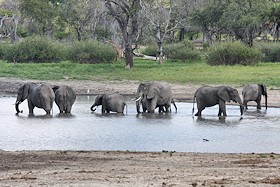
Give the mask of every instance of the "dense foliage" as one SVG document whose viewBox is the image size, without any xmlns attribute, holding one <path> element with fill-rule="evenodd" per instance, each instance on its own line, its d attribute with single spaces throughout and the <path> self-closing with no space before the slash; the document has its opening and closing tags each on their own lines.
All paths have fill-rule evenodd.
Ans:
<svg viewBox="0 0 280 187">
<path fill-rule="evenodd" d="M 112 62 L 116 56 L 116 54 L 113 48 L 104 43 L 92 40 L 88 40 L 86 41 L 77 41 L 70 45 L 68 51 L 68 57 L 67 59 L 73 62 L 84 63 L 99 63 Z"/>
<path fill-rule="evenodd" d="M 251 48 L 246 45 L 239 42 L 227 42 L 219 44 L 218 44 L 210 48 L 207 58 L 207 63 L 210 65 L 234 65 L 238 64 L 243 65 L 254 65 L 260 62 L 261 60 L 262 55 L 260 51 L 254 48 Z"/>
<path fill-rule="evenodd" d="M 42 37 L 31 37 L 23 40 L 15 44 L 11 45 L 6 45 L 6 53 L 3 58 L 9 62 L 15 62 L 22 63 L 33 62 L 37 63 L 50 62 L 55 62 L 63 60 L 64 54 L 64 50 L 63 45 L 55 41 Z"/>
<path fill-rule="evenodd" d="M 280 47 L 279 43 L 272 43 L 262 42 L 258 42 L 260 43 L 256 43 L 256 48 L 258 49 L 262 52 L 263 56 L 262 61 L 265 62 L 280 62 Z"/>
</svg>

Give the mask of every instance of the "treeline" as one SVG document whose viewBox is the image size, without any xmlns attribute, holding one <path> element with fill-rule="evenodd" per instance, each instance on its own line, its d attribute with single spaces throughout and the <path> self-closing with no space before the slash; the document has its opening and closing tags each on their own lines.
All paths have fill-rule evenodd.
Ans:
<svg viewBox="0 0 280 187">
<path fill-rule="evenodd" d="M 121 0 L 40 0 L 2 0 L 1 5 L 0 28 L 0 40 L 5 41 L 7 38 L 17 45 L 14 49 L 23 44 L 16 44 L 23 39 L 32 36 L 39 36 L 62 42 L 71 42 L 71 46 L 82 45 L 78 47 L 82 49 L 85 45 L 95 46 L 97 44 L 89 44 L 83 41 L 90 41 L 95 40 L 104 43 L 109 40 L 118 45 L 125 51 L 124 55 L 126 62 L 126 67 L 130 68 L 133 67 L 133 51 L 142 45 L 156 46 L 156 54 L 159 58 L 160 63 L 163 63 L 164 56 L 172 59 L 188 59 L 197 58 L 196 52 L 193 52 L 197 46 L 187 46 L 184 51 L 181 47 L 186 45 L 185 41 L 189 40 L 200 44 L 203 48 L 210 47 L 222 41 L 233 41 L 238 40 L 250 47 L 254 47 L 254 42 L 256 39 L 269 41 L 279 41 L 280 31 L 280 2 L 276 0 L 195 0 L 129 0 L 125 1 Z M 19 56 L 20 54 L 15 55 L 15 52 L 11 52 L 13 57 L 4 56 L 11 61 L 33 61 L 37 62 L 46 61 L 52 61 L 56 59 L 72 59 L 79 62 L 96 63 L 107 61 L 116 57 L 110 56 L 111 52 L 106 51 L 101 54 L 94 54 L 94 56 L 88 52 L 83 52 L 76 58 L 73 54 L 79 54 L 78 48 L 74 51 L 70 52 L 69 48 L 65 47 L 62 55 L 45 53 L 44 57 L 27 59 Z M 276 52 L 274 46 L 274 51 L 265 51 L 265 47 L 259 45 L 259 49 L 264 53 L 267 53 L 266 57 Z M 273 57 L 277 62 L 277 54 Z M 24 46 L 21 51 L 27 50 Z M 54 53 L 60 50 L 54 49 Z M 77 42 L 72 44 L 73 41 L 81 41 Z M 97 46 L 101 47 L 101 43 Z M 107 45 L 105 48 L 109 49 Z"/>
</svg>

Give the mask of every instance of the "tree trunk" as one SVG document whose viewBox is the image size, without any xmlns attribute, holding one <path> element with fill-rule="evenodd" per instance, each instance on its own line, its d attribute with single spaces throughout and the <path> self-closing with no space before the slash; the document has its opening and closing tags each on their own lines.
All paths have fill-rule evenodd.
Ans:
<svg viewBox="0 0 280 187">
<path fill-rule="evenodd" d="M 125 54 L 126 68 L 129 69 L 133 67 L 133 52 L 132 45 L 130 44 L 126 44 L 125 47 Z"/>
<path fill-rule="evenodd" d="M 185 37 L 185 28 L 180 28 L 180 30 L 179 41 L 183 41 Z"/>
<path fill-rule="evenodd" d="M 158 42 L 158 47 L 159 51 L 158 49 L 159 57 L 159 64 L 163 64 L 164 59 L 163 58 L 163 43 L 162 42 Z"/>
</svg>

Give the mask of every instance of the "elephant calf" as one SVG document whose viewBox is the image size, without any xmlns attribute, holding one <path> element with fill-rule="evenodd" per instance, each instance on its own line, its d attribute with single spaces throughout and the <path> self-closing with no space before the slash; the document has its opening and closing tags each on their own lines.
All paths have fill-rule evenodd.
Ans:
<svg viewBox="0 0 280 187">
<path fill-rule="evenodd" d="M 74 91 L 71 87 L 62 85 L 64 86 L 55 86 L 54 85 L 53 90 L 55 94 L 55 102 L 57 105 L 60 111 L 60 113 L 71 113 L 72 106 L 74 103 L 76 99 L 76 95 Z"/>
<path fill-rule="evenodd" d="M 210 107 L 219 104 L 219 111 L 218 116 L 224 115 L 224 116 L 228 115 L 226 113 L 226 107 L 225 102 L 228 102 L 233 101 L 239 103 L 241 115 L 243 114 L 243 110 L 244 108 L 242 104 L 241 99 L 237 90 L 233 88 L 226 86 L 213 87 L 207 86 L 205 86 L 200 88 L 195 92 L 194 99 L 194 103 L 196 98 L 198 111 L 195 115 L 196 116 L 201 116 L 201 112 L 206 108 L 204 107 Z M 193 113 L 194 111 L 194 106 L 193 108 Z"/>
<path fill-rule="evenodd" d="M 123 113 L 124 112 L 124 108 L 126 105 L 126 104 L 125 100 L 123 96 L 119 94 L 103 94 L 97 96 L 94 103 L 91 107 L 91 111 L 95 111 L 97 106 L 102 105 L 102 113 L 110 113 L 110 111 L 119 113 Z"/>
<path fill-rule="evenodd" d="M 250 101 L 255 101 L 257 104 L 257 109 L 261 109 L 261 96 L 263 95 L 265 98 L 265 106 L 267 110 L 267 90 L 265 85 L 261 84 L 249 84 L 251 85 L 246 85 L 244 86 L 242 91 L 243 101 L 243 105 L 244 105 L 246 109 L 248 109 L 247 104 Z"/>
</svg>

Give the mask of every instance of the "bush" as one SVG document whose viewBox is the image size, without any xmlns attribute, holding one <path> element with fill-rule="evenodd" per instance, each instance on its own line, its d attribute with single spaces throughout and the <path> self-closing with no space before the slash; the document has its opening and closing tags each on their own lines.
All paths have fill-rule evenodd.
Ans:
<svg viewBox="0 0 280 187">
<path fill-rule="evenodd" d="M 157 45 L 150 45 L 148 46 L 144 49 L 142 53 L 149 56 L 158 56 L 158 49 Z"/>
<path fill-rule="evenodd" d="M 3 60 L 5 59 L 5 54 L 6 56 L 7 51 L 9 48 L 9 46 L 10 44 L 1 43 L 0 46 L 0 59 Z"/>
<path fill-rule="evenodd" d="M 27 38 L 26 38 L 22 41 L 12 45 L 7 49 L 6 54 L 4 58 L 9 62 L 33 62 L 37 63 L 50 62 L 55 62 L 60 61 L 63 59 L 64 53 L 62 45 L 56 42 L 46 38 L 40 37 L 29 37 Z"/>
<path fill-rule="evenodd" d="M 201 56 L 200 52 L 193 49 L 193 47 L 190 47 L 189 43 L 183 42 L 185 43 L 172 44 L 164 46 L 164 53 L 167 58 L 171 60 L 189 61 L 194 61 L 201 60 Z"/>
<path fill-rule="evenodd" d="M 244 65 L 254 65 L 261 61 L 261 56 L 262 56 L 260 51 L 254 48 L 250 48 L 250 47 L 240 42 L 227 42 L 219 44 L 218 44 L 210 48 L 209 52 L 208 53 L 207 63 L 211 65 L 233 65 L 237 64 Z"/>
<path fill-rule="evenodd" d="M 257 49 L 258 49 L 262 52 L 263 56 L 262 61 L 265 62 L 280 62 L 280 47 L 279 43 L 270 43 L 264 42 L 260 42 L 255 44 Z"/>
<path fill-rule="evenodd" d="M 113 61 L 116 56 L 116 53 L 112 47 L 100 42 L 92 40 L 89 40 L 85 41 L 77 41 L 72 44 L 69 48 L 68 53 L 68 60 L 73 61 L 71 62 L 86 63 L 103 63 Z"/>
</svg>

